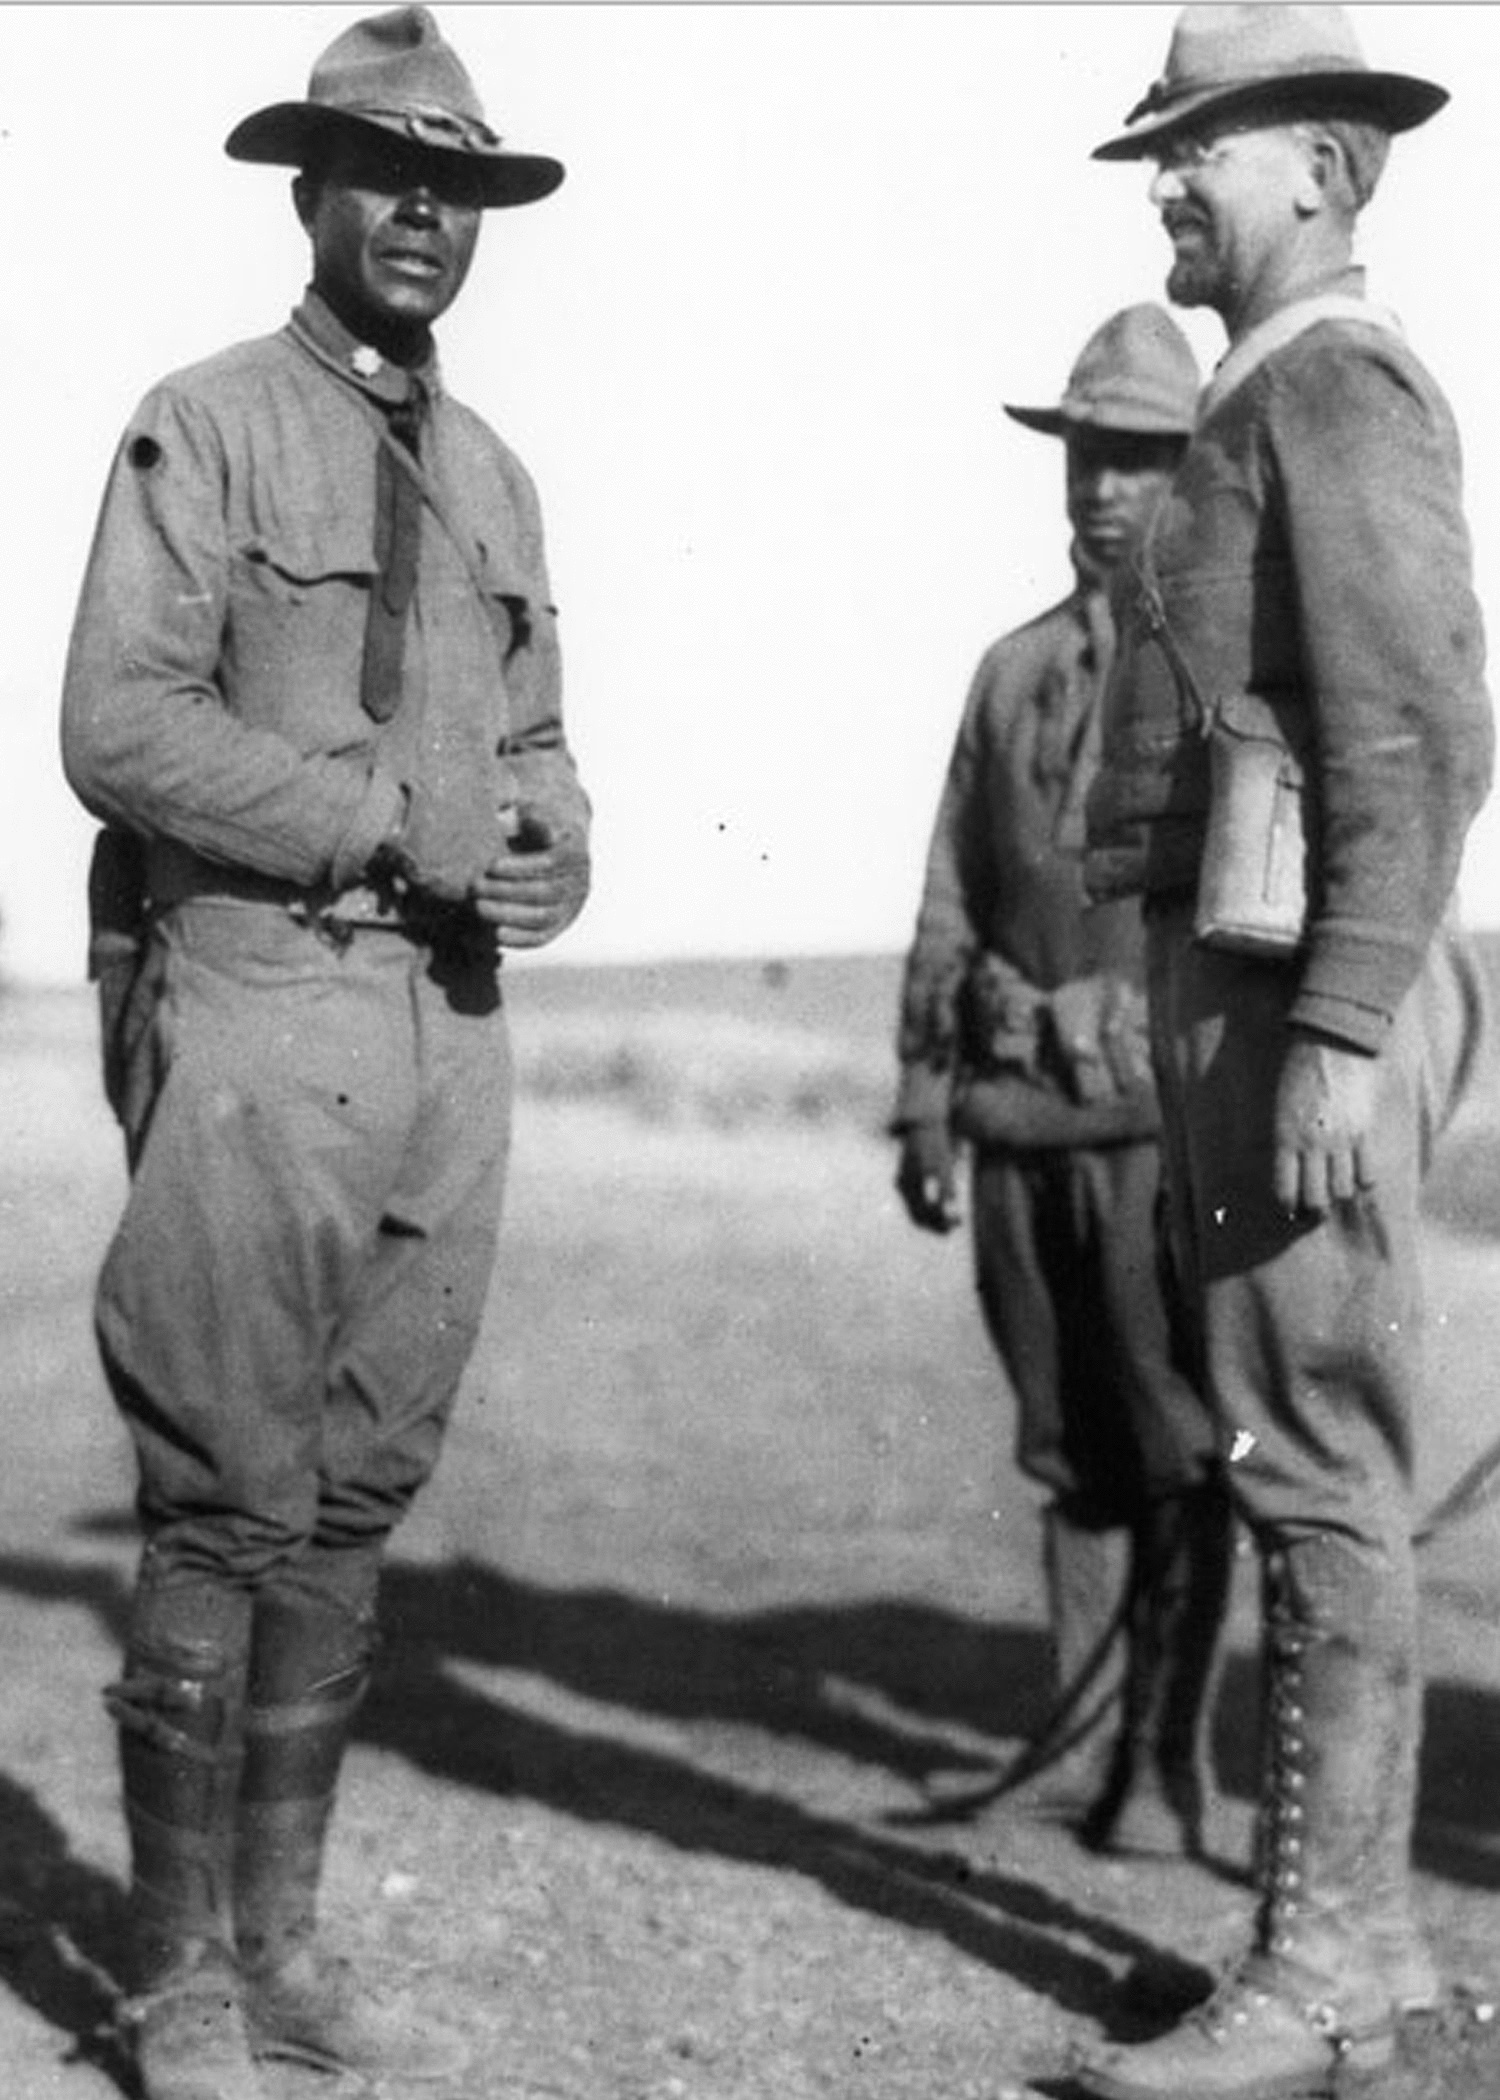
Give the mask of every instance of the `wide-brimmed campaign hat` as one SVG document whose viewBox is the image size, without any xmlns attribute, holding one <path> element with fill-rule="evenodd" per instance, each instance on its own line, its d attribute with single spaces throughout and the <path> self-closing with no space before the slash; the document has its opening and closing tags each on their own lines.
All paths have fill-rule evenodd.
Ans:
<svg viewBox="0 0 1500 2100">
<path fill-rule="evenodd" d="M 336 37 L 313 66 L 305 101 L 276 103 L 247 116 L 229 135 L 224 150 L 236 160 L 302 168 L 316 149 L 341 130 L 373 128 L 446 159 L 458 161 L 479 176 L 483 204 L 494 207 L 520 205 L 548 195 L 564 180 L 564 166 L 552 157 L 511 151 L 487 124 L 479 97 L 465 68 L 425 7 L 410 6 L 362 19 Z"/>
<path fill-rule="evenodd" d="M 1417 77 L 1372 69 L 1366 62 L 1345 8 L 1333 5 L 1285 5 L 1253 0 L 1247 5 L 1187 5 L 1177 19 L 1163 73 L 1128 114 L 1125 130 L 1094 150 L 1094 160 L 1126 160 L 1147 157 L 1168 134 L 1202 124 L 1251 115 L 1260 110 L 1363 118 L 1394 134 L 1426 122 L 1448 99 L 1447 90 Z"/>
<path fill-rule="evenodd" d="M 1055 407 L 1029 407 L 1005 404 L 1006 413 L 1029 429 L 1060 437 L 1084 427 L 1148 436 L 1190 436 L 1194 428 L 1200 376 L 1194 354 L 1182 330 L 1162 308 L 1146 302 L 1117 312 L 1090 336 L 1069 375 L 1063 397 Z"/>
</svg>

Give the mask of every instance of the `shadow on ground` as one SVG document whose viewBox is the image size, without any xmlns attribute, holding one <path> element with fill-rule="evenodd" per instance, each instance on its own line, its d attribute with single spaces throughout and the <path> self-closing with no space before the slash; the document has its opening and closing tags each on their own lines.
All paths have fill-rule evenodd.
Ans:
<svg viewBox="0 0 1500 2100">
<path fill-rule="evenodd" d="M 115 2030 L 126 1951 L 125 1896 L 117 1881 L 74 1857 L 66 1833 L 26 1785 L 0 1771 L 0 1983 L 73 2042 L 67 2060 L 92 2064 L 130 2096 L 137 2090 Z M 0 1591 L 30 1604 L 73 1603 L 91 1610 L 114 1646 L 122 1643 L 129 1595 L 123 1578 L 113 1568 L 39 1556 L 0 1556 Z"/>
<path fill-rule="evenodd" d="M 684 1850 L 796 1872 L 864 1912 L 933 1933 L 1071 2013 L 1110 2020 L 1112 2032 L 1140 2033 L 1143 2021 L 1118 2007 L 1118 1974 L 1136 1969 L 1169 1997 L 1193 1987 L 1202 1975 L 1135 1932 L 975 1853 L 936 1828 L 918 1844 L 887 1827 L 827 1813 L 727 1772 L 721 1735 L 712 1771 L 683 1748 L 636 1740 L 604 1716 L 583 1726 L 543 1717 L 461 1679 L 462 1670 L 517 1670 L 603 1707 L 669 1724 L 734 1724 L 886 1772 L 920 1789 L 943 1771 L 984 1769 L 984 1736 L 1000 1747 L 1036 1727 L 1045 1714 L 1048 1657 L 1037 1629 L 989 1625 L 900 1599 L 717 1616 L 607 1590 L 551 1591 L 472 1561 L 434 1568 L 395 1562 L 385 1578 L 386 1655 L 358 1728 L 361 1737 L 447 1782 L 499 1796 L 523 1796 L 582 1820 L 642 1832 Z M 77 2053 L 120 2078 L 103 2031 L 123 1943 L 123 1894 L 110 1880 L 72 1858 L 66 1838 L 29 1790 L 0 1773 L 0 1979 L 76 2042 Z M 1421 1866 L 1472 1886 L 1500 1889 L 1500 1695 L 1444 1681 L 1431 1687 L 1419 1852 Z M 83 1604 L 116 1646 L 123 1635 L 128 1589 L 120 1568 L 59 1558 L 0 1556 L 0 1589 L 21 1600 Z M 1255 1670 L 1236 1657 L 1226 1679 L 1220 1728 L 1221 1776 L 1231 1793 L 1253 1795 Z"/>
<path fill-rule="evenodd" d="M 73 2042 L 67 2060 L 92 2064 L 130 2095 L 136 2092 L 115 2029 L 125 1946 L 124 1894 L 115 1881 L 73 1857 L 65 1833 L 29 1790 L 0 1772 L 0 1927 L 0 1983 Z"/>
<path fill-rule="evenodd" d="M 783 1734 L 922 1783 L 939 1772 L 986 1762 L 973 1748 L 956 1748 L 945 1727 L 1006 1739 L 1028 1736 L 1047 1715 L 1049 1668 L 1045 1637 L 1034 1627 L 996 1626 L 900 1600 L 717 1617 L 608 1590 L 549 1591 L 469 1560 L 437 1569 L 395 1564 L 386 1577 L 385 1609 L 391 1644 L 383 1696 L 367 1722 L 390 1747 L 432 1767 L 435 1729 L 450 1728 L 454 1757 L 483 1762 L 496 1748 L 491 1729 L 470 1745 L 466 1732 L 492 1704 L 442 1677 L 447 1660 L 533 1672 L 590 1699 L 677 1721 L 736 1722 Z M 1500 1889 L 1500 1693 L 1468 1683 L 1437 1679 L 1428 1688 L 1417 1865 L 1462 1884 Z M 1216 1764 L 1225 1792 L 1247 1801 L 1257 1794 L 1258 1670 L 1254 1658 L 1236 1654 L 1226 1668 L 1216 1730 Z M 423 1719 L 406 1728 L 402 1711 Z"/>
<path fill-rule="evenodd" d="M 579 1819 L 638 1831 L 685 1850 L 804 1875 L 853 1908 L 946 1937 L 954 1946 L 1070 2012 L 1095 2017 L 1114 1997 L 1119 1968 L 1140 1965 L 1158 1990 L 1180 1991 L 1187 1968 L 1148 1940 L 1039 1885 L 939 1842 L 907 1843 L 879 1828 L 821 1812 L 680 1755 L 608 1732 L 546 1720 L 455 1680 L 450 1663 L 533 1672 L 581 1697 L 676 1722 L 740 1723 L 913 1778 L 977 1758 L 944 1742 L 938 1720 L 988 1715 L 988 1726 L 1010 1737 L 1043 1717 L 1044 1642 L 1032 1629 L 991 1629 L 907 1602 L 792 1609 L 722 1619 L 610 1592 L 545 1592 L 473 1563 L 437 1571 L 397 1565 L 386 1574 L 385 1615 L 392 1643 L 362 1718 L 364 1737 L 467 1789 L 525 1796 Z M 849 1686 L 859 1685 L 876 1706 L 850 1709 Z M 909 1715 L 929 1724 L 914 1737 Z"/>
</svg>

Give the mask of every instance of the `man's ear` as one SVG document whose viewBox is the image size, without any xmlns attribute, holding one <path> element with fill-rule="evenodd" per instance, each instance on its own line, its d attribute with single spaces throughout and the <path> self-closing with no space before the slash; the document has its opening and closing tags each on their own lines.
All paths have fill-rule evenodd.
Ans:
<svg viewBox="0 0 1500 2100">
<path fill-rule="evenodd" d="M 1299 217 L 1308 218 L 1318 216 L 1329 208 L 1341 173 L 1341 158 L 1337 144 L 1329 136 L 1313 131 L 1301 131 L 1298 135 L 1302 150 L 1302 173 L 1294 191 L 1293 204 Z"/>
<path fill-rule="evenodd" d="M 291 183 L 291 194 L 298 218 L 304 229 L 310 233 L 317 201 L 318 187 L 306 172 L 298 172 Z"/>
</svg>

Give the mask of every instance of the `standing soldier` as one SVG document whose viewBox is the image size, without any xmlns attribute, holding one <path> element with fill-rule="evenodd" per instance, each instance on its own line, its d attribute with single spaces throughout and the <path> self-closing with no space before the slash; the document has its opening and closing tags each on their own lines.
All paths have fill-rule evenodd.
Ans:
<svg viewBox="0 0 1500 2100">
<path fill-rule="evenodd" d="M 1083 803 L 1098 761 L 1098 705 L 1115 646 L 1108 590 L 1162 496 L 1192 430 L 1199 376 L 1186 338 L 1161 308 L 1144 304 L 1114 315 L 1085 345 L 1058 408 L 1008 410 L 1022 425 L 1063 439 L 1075 585 L 1066 600 L 989 648 L 971 685 L 937 817 L 901 1005 L 898 1187 L 915 1224 L 942 1233 L 957 1224 L 955 1144 L 971 1142 L 974 1251 L 982 1313 L 1018 1402 L 1017 1461 L 1052 1497 L 1044 1515 L 1044 1566 L 1060 1693 L 1057 1725 L 1035 1744 L 1029 1805 L 1077 1815 L 1090 1842 L 1123 1850 L 1193 1854 L 1203 1847 L 1205 1742 L 1214 1661 L 1228 1584 L 1230 1523 L 1206 1414 L 1175 1362 L 1158 1258 L 1159 1118 L 1147 1060 L 1141 917 L 1134 901 L 1089 910 L 1082 883 Z"/>
<path fill-rule="evenodd" d="M 1440 391 L 1350 262 L 1357 215 L 1374 191 L 1392 135 L 1425 121 L 1447 97 L 1429 82 L 1369 68 L 1340 7 L 1190 6 L 1179 17 L 1163 75 L 1097 157 L 1153 162 L 1152 198 L 1173 248 L 1169 296 L 1218 312 L 1231 345 L 1207 391 L 1193 443 L 1147 540 L 1106 708 L 1104 762 L 1090 802 L 1090 889 L 1104 899 L 1145 897 L 1153 1053 L 1162 1093 L 1171 1217 L 1221 1448 L 1264 1568 L 1265 1738 L 1254 1941 L 1207 2002 L 1158 2042 L 1103 2053 L 1082 2080 L 1101 2100 L 1249 2100 L 1330 2094 L 1344 2071 L 1388 2062 L 1401 2008 L 1433 1998 L 1437 1979 L 1409 1911 L 1409 1859 L 1422 1699 L 1412 1536 L 1413 1434 L 1423 1398 L 1417 1230 L 1420 1177 L 1475 1051 L 1477 977 L 1450 924 L 1461 846 L 1490 781 L 1492 734 L 1453 420 Z"/>
<path fill-rule="evenodd" d="M 454 2070 L 457 2038 L 357 1980 L 317 1939 L 314 1901 L 341 1753 L 371 1665 L 382 1549 L 431 1469 L 479 1323 L 495 1252 L 510 1104 L 499 951 L 548 941 L 575 917 L 587 894 L 587 807 L 562 735 L 554 622 L 535 493 L 516 457 L 442 386 L 430 331 L 464 284 L 485 209 L 540 199 L 563 179 L 558 162 L 508 151 L 486 123 L 470 79 L 424 9 L 406 8 L 349 27 L 314 67 L 306 99 L 257 111 L 231 134 L 231 157 L 297 169 L 292 196 L 312 249 L 312 284 L 286 327 L 165 379 L 134 414 L 115 462 L 81 596 L 66 680 L 62 742 L 70 781 L 108 830 L 112 865 L 141 867 L 143 941 L 122 955 L 119 885 L 103 879 L 105 968 L 132 981 L 110 1004 L 113 1091 L 125 1114 L 133 1184 L 98 1286 L 97 1321 L 105 1371 L 136 1446 L 144 1543 L 121 1682 L 112 1689 L 131 1841 L 136 2057 L 145 2100 L 256 2100 L 258 2053 L 411 2078 Z"/>
</svg>

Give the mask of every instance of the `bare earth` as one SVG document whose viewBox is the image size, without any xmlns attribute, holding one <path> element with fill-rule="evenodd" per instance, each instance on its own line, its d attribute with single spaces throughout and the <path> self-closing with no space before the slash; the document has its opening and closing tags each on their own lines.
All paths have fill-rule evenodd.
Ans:
<svg viewBox="0 0 1500 2100">
<path fill-rule="evenodd" d="M 524 1102 L 506 1241 L 487 1331 L 437 1481 L 406 1534 L 386 1586 L 389 1645 L 348 1766 L 326 1908 L 348 1949 L 472 2037 L 473 2066 L 447 2085 L 385 2090 L 446 2100 L 989 2100 L 1062 2093 L 1076 2044 L 1146 2028 L 1142 2004 L 1228 1953 L 1241 1938 L 1253 1742 L 1252 1579 L 1247 1563 L 1221 1730 L 1224 1870 L 1102 1863 L 1060 1831 L 1005 1812 L 969 1824 L 932 1818 L 943 1789 L 995 1767 L 1039 1718 L 1046 1694 L 1038 1615 L 1036 1502 L 1009 1465 L 1010 1413 L 978 1328 L 962 1246 L 923 1241 L 896 1214 L 887 1146 L 852 1120 L 748 1120 L 732 1130 L 604 1103 Z M 124 1192 L 115 1136 L 95 1098 L 90 1013 L 81 999 L 0 1000 L 0 1301 L 7 1397 L 0 1583 L 0 2100 L 106 2100 L 132 2089 L 107 2027 L 120 1953 L 124 1861 L 111 1737 L 98 1694 L 114 1669 L 133 1556 L 128 1463 L 93 1360 L 88 1293 Z M 1456 1995 L 1440 2017 L 1412 2025 L 1395 2072 L 1357 2089 L 1371 2100 L 1500 2099 L 1500 1930 L 1500 1516 L 1489 1512 L 1426 1556 L 1430 1698 L 1419 1859 L 1421 1906 Z M 1430 1289 L 1435 1363 L 1425 1491 L 1435 1494 L 1500 1427 L 1493 1320 L 1500 1242 L 1445 1225 L 1431 1235 Z M 267 2077 L 275 2100 L 345 2100 L 343 2082 L 285 2069 Z"/>
</svg>

